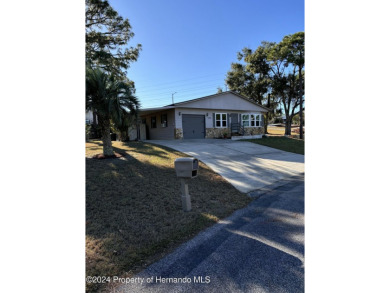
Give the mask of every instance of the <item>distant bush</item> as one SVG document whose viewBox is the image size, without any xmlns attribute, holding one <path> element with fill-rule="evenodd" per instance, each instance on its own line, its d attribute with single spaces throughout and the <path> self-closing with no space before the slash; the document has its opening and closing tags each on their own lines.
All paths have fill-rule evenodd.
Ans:
<svg viewBox="0 0 390 293">
<path fill-rule="evenodd" d="M 281 123 L 283 123 L 283 119 L 279 117 L 275 117 L 274 120 L 274 124 Z"/>
</svg>

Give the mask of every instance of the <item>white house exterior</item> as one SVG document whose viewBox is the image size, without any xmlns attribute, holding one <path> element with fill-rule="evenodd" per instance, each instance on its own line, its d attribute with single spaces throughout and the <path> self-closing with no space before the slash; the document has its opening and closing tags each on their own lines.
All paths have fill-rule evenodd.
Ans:
<svg viewBox="0 0 390 293">
<path fill-rule="evenodd" d="M 269 110 L 263 107 L 243 96 L 233 92 L 223 92 L 221 93 L 157 108 L 141 109 L 140 114 L 143 124 L 145 124 L 145 135 L 146 139 L 183 139 L 219 138 L 225 135 L 229 136 L 237 134 L 246 135 L 258 135 L 264 133 L 264 114 Z"/>
<path fill-rule="evenodd" d="M 86 123 L 87 125 L 92 124 L 93 120 L 93 112 L 91 111 L 86 111 Z"/>
</svg>

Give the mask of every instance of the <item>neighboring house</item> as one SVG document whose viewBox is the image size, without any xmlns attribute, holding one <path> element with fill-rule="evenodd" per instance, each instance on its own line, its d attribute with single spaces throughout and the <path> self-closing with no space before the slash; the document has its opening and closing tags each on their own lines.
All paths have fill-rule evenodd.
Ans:
<svg viewBox="0 0 390 293">
<path fill-rule="evenodd" d="M 141 109 L 139 113 L 142 122 L 141 127 L 140 139 L 178 139 L 219 138 L 225 136 L 236 135 L 258 135 L 264 133 L 264 119 L 263 115 L 268 111 L 268 108 L 261 106 L 245 97 L 234 92 L 228 91 L 192 100 L 181 102 L 158 108 Z"/>
<path fill-rule="evenodd" d="M 89 125 L 93 124 L 97 124 L 97 120 L 96 113 L 95 115 L 92 111 L 88 110 L 87 112 L 86 110 L 86 124 Z"/>
<path fill-rule="evenodd" d="M 91 111 L 89 110 L 87 111 L 86 112 L 86 118 L 85 123 L 90 126 L 88 138 L 91 139 L 97 139 L 101 138 L 101 134 L 100 131 L 97 127 L 98 122 L 97 119 L 97 115 Z"/>
<path fill-rule="evenodd" d="M 274 124 L 278 124 L 280 123 L 285 124 L 286 122 L 286 116 L 284 115 L 282 116 L 278 116 L 274 117 Z"/>
</svg>

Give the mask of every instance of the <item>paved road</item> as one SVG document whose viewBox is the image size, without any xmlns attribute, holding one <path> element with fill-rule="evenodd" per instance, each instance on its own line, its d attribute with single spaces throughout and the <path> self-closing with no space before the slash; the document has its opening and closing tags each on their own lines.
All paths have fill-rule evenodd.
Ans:
<svg viewBox="0 0 390 293">
<path fill-rule="evenodd" d="M 289 177 L 303 174 L 304 170 L 304 156 L 279 150 L 248 142 L 217 139 L 205 139 L 197 140 L 150 140 L 146 142 L 163 145 L 195 157 L 202 161 L 232 184 L 236 188 L 240 191 L 246 193 L 250 191 L 259 189 L 278 181 Z"/>
<path fill-rule="evenodd" d="M 136 283 L 121 286 L 116 288 L 115 292 L 236 292 L 304 292 L 304 184 L 302 175 L 267 186 L 268 192 L 257 192 L 259 197 L 248 206 L 210 228 L 199 234 L 193 239 L 179 247 L 176 251 L 146 269 L 132 280 Z"/>
</svg>

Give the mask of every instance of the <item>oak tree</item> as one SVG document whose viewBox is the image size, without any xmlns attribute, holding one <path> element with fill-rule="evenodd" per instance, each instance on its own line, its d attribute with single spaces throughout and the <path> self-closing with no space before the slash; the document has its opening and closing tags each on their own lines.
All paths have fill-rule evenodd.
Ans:
<svg viewBox="0 0 390 293">
<path fill-rule="evenodd" d="M 300 127 L 300 139 L 303 139 L 303 77 L 303 72 L 305 64 L 305 56 L 304 58 L 305 50 L 305 37 L 304 32 L 297 32 L 297 33 L 290 35 L 284 37 L 281 43 L 281 47 L 282 52 L 281 52 L 286 61 L 298 67 L 299 92 L 299 101 L 300 109 L 299 107 Z"/>
</svg>

